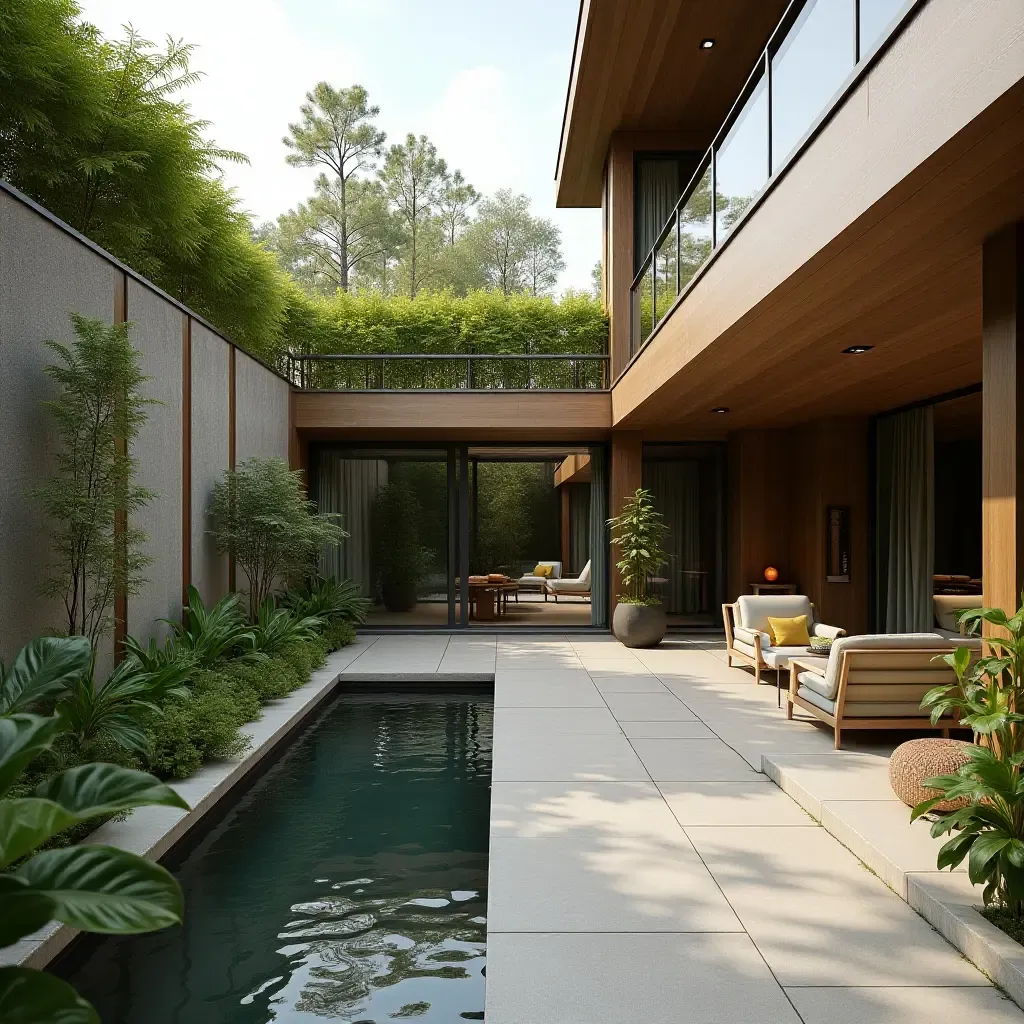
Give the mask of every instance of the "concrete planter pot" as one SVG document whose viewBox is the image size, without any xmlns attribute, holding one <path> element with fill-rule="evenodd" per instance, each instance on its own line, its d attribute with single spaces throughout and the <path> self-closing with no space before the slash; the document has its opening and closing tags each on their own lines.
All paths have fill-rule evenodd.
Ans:
<svg viewBox="0 0 1024 1024">
<path fill-rule="evenodd" d="M 624 645 L 631 648 L 655 646 L 661 642 L 666 632 L 667 626 L 666 614 L 663 605 L 646 606 L 618 603 L 613 611 L 612 628 L 614 636 Z"/>
</svg>

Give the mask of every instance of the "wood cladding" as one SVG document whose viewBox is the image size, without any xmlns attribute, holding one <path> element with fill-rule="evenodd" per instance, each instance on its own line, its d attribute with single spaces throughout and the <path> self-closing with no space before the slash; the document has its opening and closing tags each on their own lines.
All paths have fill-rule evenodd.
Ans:
<svg viewBox="0 0 1024 1024">
<path fill-rule="evenodd" d="M 814 602 L 819 620 L 845 628 L 849 633 L 863 633 L 869 630 L 869 586 L 872 577 L 868 536 L 871 508 L 868 474 L 868 434 L 867 419 L 821 420 L 790 429 L 740 431 L 729 437 L 729 560 L 727 594 L 729 600 L 749 591 L 751 583 L 761 581 L 764 568 L 774 564 L 780 571 L 782 581 L 793 583 Z M 851 569 L 849 583 L 827 582 L 826 511 L 831 505 L 849 508 Z"/>
<path fill-rule="evenodd" d="M 1018 607 L 1021 583 L 1024 578 L 1024 442 L 1022 435 L 1021 392 L 1024 385 L 1024 224 L 1017 223 L 988 240 L 984 247 L 984 267 L 982 457 L 982 550 L 985 605 L 1012 611 Z"/>
<path fill-rule="evenodd" d="M 591 459 L 589 454 L 578 453 L 568 455 L 557 468 L 554 475 L 554 486 L 558 487 L 571 483 L 589 483 L 591 479 Z"/>
<path fill-rule="evenodd" d="M 438 393 L 397 392 L 391 393 L 350 391 L 346 392 L 296 392 L 294 427 L 308 437 L 349 437 L 361 439 L 401 435 L 407 441 L 443 439 L 483 441 L 500 440 L 543 440 L 547 441 L 596 440 L 606 436 L 610 428 L 611 406 L 609 393 L 597 391 L 561 392 L 472 392 Z"/>
<path fill-rule="evenodd" d="M 620 130 L 701 132 L 708 139 L 723 121 L 789 0 L 719 0 L 714 5 L 686 0 L 590 0 L 583 4 L 557 170 L 557 205 L 568 207 L 601 205 L 602 171 L 612 133 Z M 715 38 L 720 45 L 706 51 L 699 47 L 705 37 Z"/>
<path fill-rule="evenodd" d="M 613 420 L 616 426 L 645 429 L 671 425 L 699 437 L 720 427 L 710 409 L 729 406 L 731 430 L 755 425 L 784 427 L 826 416 L 863 416 L 977 382 L 981 377 L 981 244 L 987 235 L 1024 215 L 1024 82 L 1019 79 L 1024 50 L 1021 8 L 932 0 L 909 25 L 899 43 L 864 78 L 812 144 L 747 219 L 613 389 Z M 864 356 L 848 357 L 841 350 L 858 342 L 875 346 Z M 980 61 L 992 66 L 990 75 L 977 75 Z"/>
</svg>

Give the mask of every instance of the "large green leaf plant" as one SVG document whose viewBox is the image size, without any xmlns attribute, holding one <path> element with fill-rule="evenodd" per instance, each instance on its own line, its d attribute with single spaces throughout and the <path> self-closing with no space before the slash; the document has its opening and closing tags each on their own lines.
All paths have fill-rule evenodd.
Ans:
<svg viewBox="0 0 1024 1024">
<path fill-rule="evenodd" d="M 942 658 L 955 672 L 957 682 L 930 690 L 921 705 L 931 709 L 933 723 L 952 712 L 963 726 L 972 729 L 976 742 L 965 765 L 954 773 L 926 779 L 923 786 L 936 790 L 938 795 L 915 806 L 912 821 L 931 811 L 941 801 L 965 798 L 967 805 L 937 819 L 931 826 L 932 837 L 953 834 L 939 851 L 937 867 L 955 869 L 966 859 L 971 883 L 984 885 L 984 904 L 1006 907 L 1018 921 L 1024 914 L 1024 685 L 1024 593 L 1021 608 L 1011 617 L 999 608 L 969 609 L 958 616 L 968 632 L 976 632 L 983 622 L 992 625 L 995 635 L 986 637 L 987 655 L 977 659 L 963 646 Z"/>
<path fill-rule="evenodd" d="M 93 844 L 39 851 L 47 840 L 76 823 L 146 805 L 159 805 L 188 810 L 188 806 L 175 791 L 147 773 L 108 764 L 84 764 L 44 779 L 28 796 L 12 797 L 10 792 L 33 759 L 50 749 L 65 725 L 61 718 L 17 713 L 0 718 L 0 947 L 10 946 L 54 920 L 84 931 L 105 934 L 135 934 L 180 924 L 183 910 L 181 890 L 174 878 L 160 865 L 118 848 Z M 98 1014 L 70 985 L 50 974 L 18 966 L 0 967 L 0 1019 L 6 1024 L 99 1024 Z"/>
</svg>

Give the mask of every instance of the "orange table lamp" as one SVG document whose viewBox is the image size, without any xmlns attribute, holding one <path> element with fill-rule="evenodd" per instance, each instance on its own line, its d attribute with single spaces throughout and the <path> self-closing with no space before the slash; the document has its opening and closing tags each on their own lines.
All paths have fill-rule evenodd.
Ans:
<svg viewBox="0 0 1024 1024">
<path fill-rule="evenodd" d="M 776 582 L 779 577 L 779 570 L 773 566 L 768 566 L 764 571 L 764 577 L 767 582 L 772 583 Z"/>
</svg>

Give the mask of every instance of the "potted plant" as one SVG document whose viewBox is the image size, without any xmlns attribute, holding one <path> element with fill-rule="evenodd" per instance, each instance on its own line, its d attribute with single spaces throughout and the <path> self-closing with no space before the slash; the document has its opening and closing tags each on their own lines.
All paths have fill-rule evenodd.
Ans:
<svg viewBox="0 0 1024 1024">
<path fill-rule="evenodd" d="M 967 858 L 970 881 L 984 885 L 984 915 L 1011 934 L 1024 926 L 1024 683 L 1024 606 L 1011 616 L 998 608 L 964 609 L 957 617 L 972 633 L 985 621 L 999 634 L 986 637 L 987 654 L 974 661 L 970 649 L 962 647 L 943 658 L 955 671 L 957 683 L 932 690 L 923 698 L 922 707 L 931 707 L 933 722 L 952 711 L 961 725 L 974 731 L 975 744 L 966 748 L 966 763 L 951 773 L 925 779 L 921 785 L 936 792 L 936 796 L 915 806 L 911 820 L 952 801 L 962 805 L 932 823 L 932 836 L 953 835 L 939 851 L 937 867 L 954 869 Z"/>
<path fill-rule="evenodd" d="M 381 488 L 375 498 L 372 512 L 374 569 L 382 602 L 389 612 L 408 612 L 416 606 L 418 585 L 424 574 L 429 555 L 421 546 L 419 528 L 421 508 L 410 487 L 402 481 L 393 481 Z"/>
<path fill-rule="evenodd" d="M 667 629 L 666 615 L 660 599 L 649 592 L 649 578 L 667 561 L 662 546 L 667 530 L 661 514 L 655 510 L 650 492 L 640 488 L 626 501 L 619 516 L 607 521 L 613 533 L 612 543 L 617 546 L 621 558 L 616 564 L 621 576 L 624 592 L 620 594 L 613 614 L 612 629 L 617 639 L 628 647 L 652 646 L 661 642 Z"/>
</svg>

